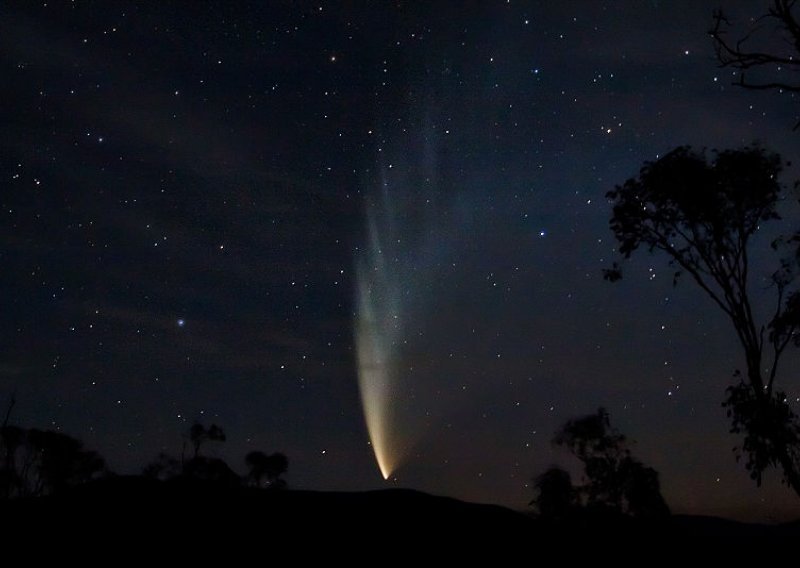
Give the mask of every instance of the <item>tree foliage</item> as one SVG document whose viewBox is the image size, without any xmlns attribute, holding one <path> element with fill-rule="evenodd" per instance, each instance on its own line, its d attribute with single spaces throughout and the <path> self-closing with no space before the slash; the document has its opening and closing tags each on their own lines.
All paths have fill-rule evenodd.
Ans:
<svg viewBox="0 0 800 568">
<path fill-rule="evenodd" d="M 657 161 L 646 163 L 638 175 L 606 194 L 614 206 L 610 226 L 619 244 L 619 252 L 627 259 L 639 249 L 666 255 L 675 272 L 673 281 L 676 285 L 681 275 L 688 275 L 712 300 L 731 322 L 743 353 L 746 373 L 737 373 L 737 383 L 728 389 L 725 403 L 734 433 L 744 434 L 744 443 L 736 450 L 746 456 L 746 466 L 759 485 L 764 471 L 769 466 L 781 467 L 786 482 L 800 494 L 799 460 L 800 425 L 782 393 L 774 388 L 780 362 L 788 346 L 800 344 L 800 294 L 797 287 L 800 262 L 800 233 L 773 241 L 772 246 L 779 254 L 770 280 L 775 293 L 775 308 L 765 321 L 760 321 L 751 296 L 751 246 L 754 236 L 764 224 L 781 219 L 777 209 L 786 192 L 779 180 L 783 165 L 779 155 L 754 147 L 715 152 L 712 160 L 686 146 L 677 148 Z M 617 262 L 605 272 L 605 277 L 613 282 L 623 274 Z"/>
</svg>

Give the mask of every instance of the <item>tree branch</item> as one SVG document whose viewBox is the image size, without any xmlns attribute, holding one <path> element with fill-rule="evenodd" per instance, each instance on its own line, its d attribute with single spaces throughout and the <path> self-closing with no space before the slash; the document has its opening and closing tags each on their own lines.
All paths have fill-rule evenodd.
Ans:
<svg viewBox="0 0 800 568">
<path fill-rule="evenodd" d="M 759 67 L 775 67 L 777 72 L 782 67 L 800 69 L 800 24 L 793 14 L 795 0 L 775 0 L 768 12 L 758 19 L 770 18 L 777 21 L 779 30 L 788 35 L 786 39 L 794 53 L 786 55 L 776 52 L 744 49 L 744 45 L 760 31 L 760 27 L 753 27 L 733 45 L 726 37 L 727 30 L 732 24 L 720 9 L 713 12 L 713 26 L 708 32 L 712 39 L 718 63 L 722 67 L 731 67 L 742 71 Z M 731 84 L 750 90 L 783 90 L 791 92 L 800 92 L 800 85 L 782 81 L 748 81 L 743 71 L 738 80 Z"/>
<path fill-rule="evenodd" d="M 762 83 L 750 83 L 746 82 L 745 74 L 741 73 L 738 81 L 731 83 L 732 85 L 737 86 L 750 90 L 769 90 L 778 89 L 793 92 L 800 92 L 800 85 L 791 85 L 787 83 L 778 82 Z"/>
</svg>

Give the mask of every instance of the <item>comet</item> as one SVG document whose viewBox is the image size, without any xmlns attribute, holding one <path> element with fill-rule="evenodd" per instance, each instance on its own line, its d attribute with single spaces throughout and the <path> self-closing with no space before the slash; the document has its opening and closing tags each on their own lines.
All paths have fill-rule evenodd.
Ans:
<svg viewBox="0 0 800 568">
<path fill-rule="evenodd" d="M 365 256 L 359 259 L 357 266 L 355 339 L 359 388 L 366 425 L 377 463 L 383 478 L 388 479 L 403 458 L 402 444 L 397 433 L 393 417 L 392 401 L 397 395 L 398 346 L 403 332 L 401 294 L 399 289 L 398 268 L 391 265 L 387 260 L 387 252 L 382 245 L 380 229 L 388 230 L 387 219 L 381 215 L 390 212 L 371 209 L 367 213 L 369 240 Z"/>
<path fill-rule="evenodd" d="M 425 151 L 420 159 L 407 155 L 394 161 L 396 167 L 383 168 L 378 192 L 366 191 L 365 212 L 366 226 L 364 246 L 358 248 L 356 259 L 354 338 L 356 349 L 357 378 L 367 432 L 382 477 L 387 480 L 408 458 L 424 433 L 430 426 L 430 409 L 438 404 L 438 397 L 430 392 L 436 372 L 441 371 L 424 334 L 436 312 L 433 306 L 441 304 L 442 284 L 447 280 L 442 268 L 452 266 L 455 259 L 453 253 L 468 226 L 463 213 L 456 210 L 438 192 L 434 136 L 429 131 L 420 144 Z M 411 160 L 409 168 L 404 160 Z"/>
</svg>

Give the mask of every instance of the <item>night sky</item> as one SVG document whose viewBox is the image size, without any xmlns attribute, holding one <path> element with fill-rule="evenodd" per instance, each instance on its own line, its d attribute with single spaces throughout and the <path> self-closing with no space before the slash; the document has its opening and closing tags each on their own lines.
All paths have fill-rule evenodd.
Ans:
<svg viewBox="0 0 800 568">
<path fill-rule="evenodd" d="M 178 456 L 186 432 L 195 420 L 222 425 L 229 441 L 210 450 L 243 472 L 243 455 L 250 450 L 283 451 L 291 460 L 287 480 L 293 488 L 359 490 L 398 486 L 523 508 L 532 497 L 530 479 L 553 462 L 571 463 L 549 440 L 566 419 L 607 407 L 616 426 L 636 441 L 634 452 L 661 473 L 662 488 L 672 510 L 761 520 L 800 515 L 798 499 L 771 474 L 759 490 L 735 460 L 722 401 L 734 369 L 743 365 L 733 329 L 688 279 L 675 289 L 664 259 L 638 255 L 617 285 L 604 282 L 600 271 L 614 260 L 606 192 L 679 144 L 722 149 L 760 141 L 789 160 L 800 159 L 800 134 L 791 131 L 800 108 L 790 96 L 733 88 L 734 74 L 717 67 L 708 33 L 714 3 L 684 1 L 491 2 L 4 2 L 0 14 L 0 402 L 4 408 L 16 390 L 14 422 L 68 432 L 105 456 L 114 471 L 135 473 L 161 450 Z M 377 309 L 398 321 L 391 338 L 395 378 L 390 429 L 409 446 L 388 482 L 380 474 L 367 433 L 357 377 L 357 311 L 364 282 L 381 288 Z M 739 23 L 766 10 L 767 2 L 722 2 Z M 800 357 L 789 353 L 780 383 L 794 401 L 800 392 L 792 374 Z"/>
</svg>

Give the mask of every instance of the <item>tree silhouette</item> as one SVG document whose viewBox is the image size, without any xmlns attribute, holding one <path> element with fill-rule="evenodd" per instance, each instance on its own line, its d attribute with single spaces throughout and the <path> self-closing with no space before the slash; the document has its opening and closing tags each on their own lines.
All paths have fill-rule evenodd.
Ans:
<svg viewBox="0 0 800 568">
<path fill-rule="evenodd" d="M 674 285 L 685 272 L 731 321 L 744 356 L 746 373 L 736 373 L 737 383 L 728 388 L 724 404 L 731 419 L 731 432 L 744 434 L 743 446 L 736 451 L 747 456 L 746 466 L 754 480 L 760 485 L 763 471 L 770 466 L 781 467 L 785 481 L 800 495 L 800 426 L 783 393 L 774 387 L 782 355 L 790 344 L 800 345 L 800 296 L 797 287 L 800 264 L 800 233 L 773 241 L 775 251 L 789 249 L 787 255 L 778 258 L 771 279 L 776 298 L 774 312 L 765 322 L 759 322 L 752 304 L 750 288 L 750 248 L 752 236 L 767 222 L 780 219 L 776 207 L 784 195 L 784 188 L 778 180 L 782 167 L 780 156 L 757 147 L 717 152 L 709 163 L 704 153 L 693 152 L 689 147 L 679 147 L 655 162 L 646 163 L 638 175 L 606 194 L 614 206 L 610 226 L 619 244 L 619 252 L 627 259 L 640 248 L 666 255 L 675 270 Z M 612 269 L 604 271 L 607 280 L 616 281 L 623 275 L 616 261 Z"/>
<path fill-rule="evenodd" d="M 44 493 L 57 493 L 68 487 L 85 483 L 105 471 L 105 464 L 103 459 L 95 452 L 83 449 L 82 442 L 63 433 L 33 429 L 28 432 L 28 443 L 37 453 L 37 465 L 38 483 Z"/>
<path fill-rule="evenodd" d="M 21 428 L 5 423 L 2 428 L 2 435 L 0 439 L 3 448 L 2 461 L 0 468 L 0 488 L 2 488 L 2 497 L 7 499 L 19 495 L 23 493 L 23 478 L 19 466 L 20 454 L 26 439 L 26 432 Z"/>
<path fill-rule="evenodd" d="M 728 38 L 728 32 L 732 25 L 721 9 L 713 12 L 713 25 L 709 33 L 712 37 L 717 59 L 721 67 L 728 67 L 738 70 L 738 77 L 735 84 L 746 89 L 800 92 L 800 82 L 790 72 L 800 70 L 800 24 L 793 11 L 797 0 L 774 0 L 764 15 L 757 19 L 752 27 L 740 37 L 733 41 Z M 800 122 L 795 125 L 795 130 L 800 126 Z"/>
<path fill-rule="evenodd" d="M 553 439 L 555 444 L 566 448 L 582 462 L 585 474 L 589 482 L 584 489 L 588 505 L 604 504 L 621 510 L 624 487 L 621 478 L 621 463 L 629 454 L 624 436 L 611 427 L 609 414 L 601 407 L 596 413 L 568 421 Z"/>
<path fill-rule="evenodd" d="M 288 459 L 282 452 L 269 455 L 259 451 L 250 452 L 244 459 L 249 471 L 246 478 L 242 478 L 233 471 L 223 459 L 201 455 L 202 444 L 208 441 L 226 441 L 226 436 L 222 428 L 215 424 L 207 428 L 202 423 L 194 423 L 188 433 L 188 438 L 193 448 L 193 457 L 185 459 L 183 454 L 179 460 L 165 453 L 161 453 L 143 469 L 143 476 L 165 481 L 170 480 L 197 481 L 208 482 L 231 487 L 240 486 L 246 481 L 255 486 L 275 489 L 286 488 L 286 482 L 280 477 L 288 470 Z M 184 438 L 184 449 L 186 442 Z"/>
<path fill-rule="evenodd" d="M 230 485 L 237 485 L 241 483 L 239 476 L 229 467 L 225 461 L 219 458 L 209 457 L 200 455 L 200 449 L 205 442 L 226 442 L 226 436 L 222 428 L 215 424 L 211 424 L 208 428 L 196 421 L 189 430 L 189 438 L 193 446 L 193 458 L 187 461 L 181 460 L 182 464 L 179 476 L 186 478 Z M 167 455 L 165 460 L 161 460 L 162 464 L 168 468 L 172 465 L 171 459 Z M 157 461 L 151 464 L 156 472 L 161 464 Z M 169 472 L 159 473 L 163 476 L 170 476 Z"/>
<path fill-rule="evenodd" d="M 643 518 L 658 518 L 669 514 L 669 509 L 661 494 L 658 474 L 653 468 L 645 466 L 640 462 L 628 456 L 621 462 L 621 476 L 625 484 L 624 495 L 628 513 L 634 517 Z"/>
<path fill-rule="evenodd" d="M 535 480 L 538 497 L 531 502 L 538 507 L 541 516 L 551 518 L 564 518 L 578 505 L 594 510 L 622 513 L 637 517 L 655 518 L 669 514 L 669 510 L 662 496 L 657 471 L 645 466 L 632 456 L 625 437 L 611 426 L 608 412 L 601 407 L 596 413 L 568 421 L 554 437 L 554 444 L 567 449 L 582 463 L 585 481 L 583 486 L 573 487 L 568 472 L 553 466 Z"/>
<path fill-rule="evenodd" d="M 182 477 L 189 479 L 205 481 L 223 485 L 233 486 L 237 486 L 241 484 L 241 479 L 222 459 L 203 456 L 199 456 L 191 459 L 184 463 L 181 473 Z"/>
<path fill-rule="evenodd" d="M 105 462 L 96 452 L 84 449 L 81 441 L 59 432 L 32 429 L 28 430 L 5 424 L 2 433 L 2 468 L 0 468 L 0 483 L 2 483 L 2 497 L 7 498 L 54 494 L 97 478 L 107 472 Z"/>
<path fill-rule="evenodd" d="M 149 463 L 143 468 L 142 475 L 153 479 L 165 480 L 177 477 L 182 473 L 182 466 L 180 461 L 161 451 L 153 461 Z"/>
<path fill-rule="evenodd" d="M 13 496 L 18 489 L 19 483 L 19 473 L 17 470 L 16 460 L 17 452 L 24 439 L 24 433 L 22 429 L 9 424 L 11 414 L 16 404 L 16 393 L 12 393 L 0 431 L 0 443 L 3 449 L 2 458 L 2 462 L 0 462 L 0 488 L 3 497 L 7 499 Z"/>
<path fill-rule="evenodd" d="M 577 491 L 573 486 L 570 474 L 565 470 L 557 466 L 552 466 L 535 478 L 534 485 L 537 495 L 529 504 L 535 506 L 543 518 L 554 520 L 559 520 L 567 518 L 576 503 Z"/>
<path fill-rule="evenodd" d="M 223 429 L 213 423 L 208 429 L 202 424 L 197 422 L 190 427 L 189 436 L 193 445 L 194 455 L 194 459 L 199 456 L 200 449 L 202 444 L 207 441 L 216 441 L 223 442 L 227 439 Z"/>
<path fill-rule="evenodd" d="M 249 477 L 251 481 L 255 486 L 260 487 L 265 486 L 273 488 L 281 488 L 285 487 L 285 481 L 279 478 L 288 470 L 288 458 L 283 454 L 278 452 L 268 455 L 260 451 L 252 451 L 246 455 L 245 461 L 249 469 Z"/>
</svg>

